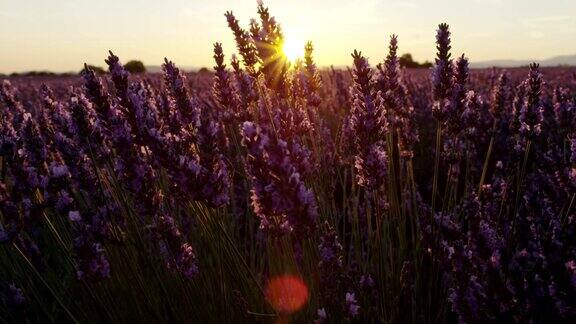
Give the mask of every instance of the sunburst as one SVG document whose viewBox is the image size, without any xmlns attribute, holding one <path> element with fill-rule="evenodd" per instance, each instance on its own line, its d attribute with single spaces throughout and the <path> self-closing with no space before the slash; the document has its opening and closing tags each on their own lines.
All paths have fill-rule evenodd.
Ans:
<svg viewBox="0 0 576 324">
<path fill-rule="evenodd" d="M 295 38 L 288 38 L 284 40 L 284 43 L 282 47 L 282 51 L 288 60 L 292 63 L 294 63 L 298 58 L 302 58 L 304 50 L 305 42 L 297 39 Z"/>
</svg>

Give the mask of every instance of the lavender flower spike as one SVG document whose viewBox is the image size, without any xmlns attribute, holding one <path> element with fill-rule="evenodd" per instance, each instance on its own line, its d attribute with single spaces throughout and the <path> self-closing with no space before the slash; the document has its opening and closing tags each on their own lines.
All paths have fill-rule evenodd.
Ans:
<svg viewBox="0 0 576 324">
<path fill-rule="evenodd" d="M 434 68 L 432 76 L 433 84 L 434 104 L 432 109 L 435 116 L 438 120 L 443 121 L 446 116 L 446 109 L 449 104 L 447 100 L 451 95 L 453 83 L 453 64 L 450 53 L 451 47 L 450 33 L 448 24 L 442 23 L 437 31 L 436 39 L 437 57 L 435 60 L 436 65 Z"/>
<path fill-rule="evenodd" d="M 251 122 L 244 122 L 242 129 L 243 142 L 248 152 L 247 163 L 247 170 L 252 186 L 252 203 L 255 214 L 260 218 L 260 228 L 268 233 L 285 234 L 293 233 L 298 237 L 305 235 L 315 228 L 318 215 L 318 209 L 315 196 L 311 190 L 307 188 L 291 159 L 287 143 L 271 134 L 265 129 L 259 127 Z"/>
</svg>

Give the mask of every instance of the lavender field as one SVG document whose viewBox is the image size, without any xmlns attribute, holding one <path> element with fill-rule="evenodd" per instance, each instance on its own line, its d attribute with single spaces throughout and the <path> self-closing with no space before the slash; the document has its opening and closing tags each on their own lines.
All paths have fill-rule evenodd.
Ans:
<svg viewBox="0 0 576 324">
<path fill-rule="evenodd" d="M 214 43 L 214 69 L 208 73 L 183 72 L 167 58 L 160 73 L 130 74 L 112 51 L 105 60 L 107 71 L 101 75 L 87 65 L 78 77 L 4 77 L 0 90 L 0 323 L 106 323 L 110 322 L 225 323 L 232 322 L 317 323 L 574 323 L 576 316 L 576 67 L 540 68 L 538 64 L 512 69 L 470 69 L 467 56 L 452 52 L 449 25 L 440 23 L 436 32 L 437 56 L 431 69 L 401 69 L 397 50 L 403 35 L 379 39 L 390 44 L 387 57 L 368 60 L 360 51 L 353 50 L 349 68 L 319 68 L 312 43 L 306 44 L 303 60 L 289 61 L 282 49 L 284 33 L 262 2 L 257 7 L 258 19 L 246 24 L 229 12 L 224 15 L 236 41 L 238 56 L 223 52 L 221 43 Z"/>
</svg>

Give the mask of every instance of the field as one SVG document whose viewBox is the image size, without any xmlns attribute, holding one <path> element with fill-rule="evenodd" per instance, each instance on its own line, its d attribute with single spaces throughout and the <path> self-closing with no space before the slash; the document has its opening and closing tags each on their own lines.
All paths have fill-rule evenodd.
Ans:
<svg viewBox="0 0 576 324">
<path fill-rule="evenodd" d="M 323 69 L 316 67 L 312 43 L 307 44 L 303 61 L 289 62 L 282 53 L 282 32 L 261 3 L 258 8 L 259 20 L 244 30 L 231 12 L 226 17 L 236 40 L 239 56 L 225 56 L 219 43 L 214 43 L 214 71 L 207 73 L 184 73 L 167 59 L 160 74 L 129 74 L 112 51 L 106 59 L 108 73 L 98 74 L 88 66 L 78 77 L 10 77 L 2 80 L 0 95 L 0 321 L 9 323 L 58 322 L 249 322 L 308 323 L 371 322 L 402 323 L 571 322 L 576 315 L 576 69 L 568 67 L 469 70 L 467 57 L 451 54 L 449 25 L 437 26 L 437 57 L 432 69 L 402 69 L 398 62 L 396 35 L 391 36 L 388 57 L 371 63 L 357 50 L 352 53 L 350 69 Z"/>
</svg>

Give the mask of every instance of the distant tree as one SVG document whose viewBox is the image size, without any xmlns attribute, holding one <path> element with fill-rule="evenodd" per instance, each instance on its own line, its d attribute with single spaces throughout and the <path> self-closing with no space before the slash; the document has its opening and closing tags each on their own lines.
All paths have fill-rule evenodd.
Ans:
<svg viewBox="0 0 576 324">
<path fill-rule="evenodd" d="M 91 65 L 87 65 L 85 66 L 93 70 L 95 73 L 100 74 L 104 74 L 107 72 L 102 67 Z M 81 71 L 82 72 L 84 69 L 81 70 Z"/>
<path fill-rule="evenodd" d="M 203 67 L 199 69 L 198 72 L 199 73 L 208 73 L 210 72 L 208 68 L 204 67 Z"/>
<path fill-rule="evenodd" d="M 47 71 L 29 71 L 21 74 L 23 76 L 28 76 L 32 77 L 39 76 L 53 76 L 57 75 L 53 72 Z"/>
<path fill-rule="evenodd" d="M 429 68 L 433 67 L 433 63 L 432 63 L 428 61 L 423 62 L 425 63 L 420 64 L 420 67 L 423 68 Z"/>
<path fill-rule="evenodd" d="M 412 55 L 408 53 L 404 54 L 399 58 L 399 63 L 401 67 L 412 68 L 418 68 L 419 66 L 419 64 L 413 60 Z"/>
<path fill-rule="evenodd" d="M 146 72 L 146 68 L 144 64 L 140 61 L 136 60 L 130 60 L 132 61 L 128 61 L 124 66 L 125 69 L 129 72 L 135 74 L 141 73 L 145 73 Z"/>
<path fill-rule="evenodd" d="M 402 55 L 399 59 L 399 63 L 401 67 L 410 68 L 429 68 L 433 66 L 433 64 L 427 61 L 421 64 L 413 60 L 413 56 L 409 53 L 407 53 Z"/>
</svg>

